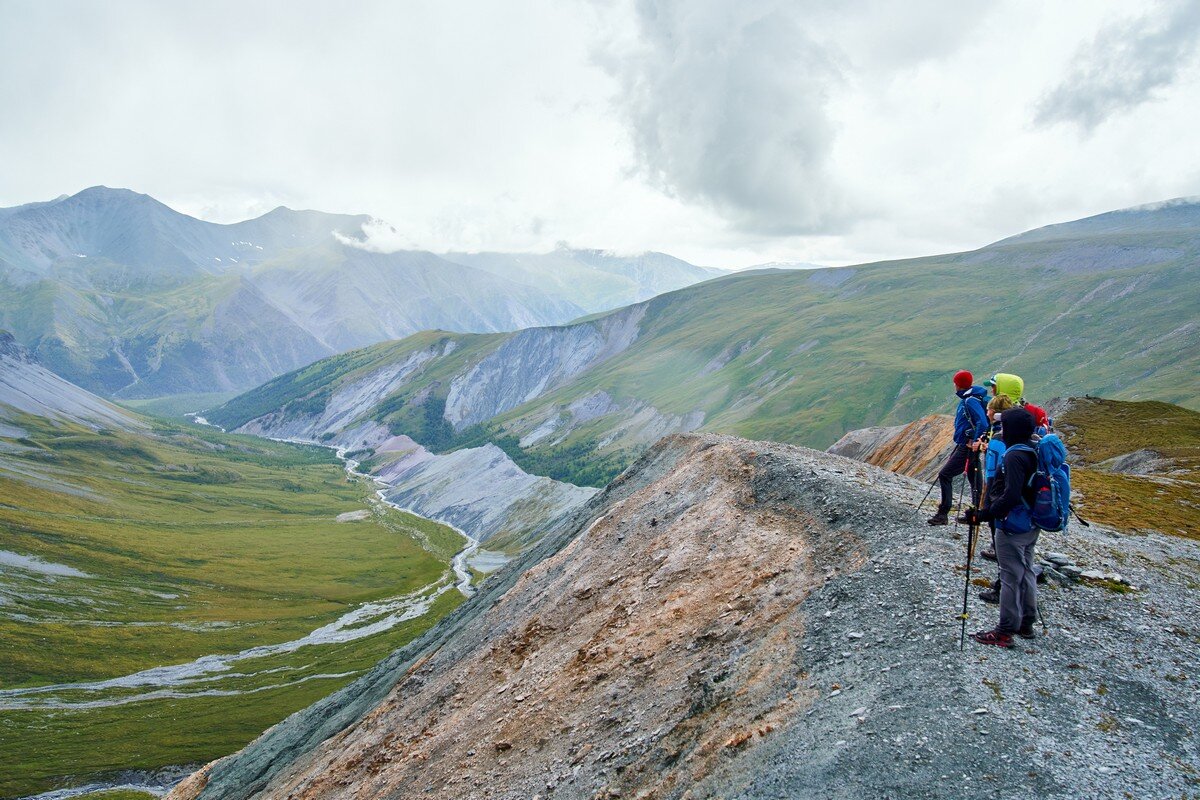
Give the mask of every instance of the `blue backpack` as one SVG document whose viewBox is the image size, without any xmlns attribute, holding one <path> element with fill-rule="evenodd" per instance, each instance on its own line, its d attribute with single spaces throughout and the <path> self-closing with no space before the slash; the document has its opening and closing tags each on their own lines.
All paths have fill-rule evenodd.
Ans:
<svg viewBox="0 0 1200 800">
<path fill-rule="evenodd" d="M 1010 533 L 1027 533 L 1036 527 L 1044 531 L 1063 532 L 1067 530 L 1070 513 L 1070 470 L 1066 460 L 1067 455 L 1066 448 L 1057 435 L 1049 433 L 1038 441 L 1036 448 L 1026 444 L 1018 444 L 1010 446 L 1008 451 L 1023 451 L 1033 453 L 1038 461 L 1036 470 L 1026 484 L 1034 490 L 1034 501 L 1032 507 L 1024 500 L 1002 521 L 1001 528 Z"/>
</svg>

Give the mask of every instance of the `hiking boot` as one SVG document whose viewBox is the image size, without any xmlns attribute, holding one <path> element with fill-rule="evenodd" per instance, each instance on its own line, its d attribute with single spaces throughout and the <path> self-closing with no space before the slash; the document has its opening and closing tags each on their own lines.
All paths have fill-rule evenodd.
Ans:
<svg viewBox="0 0 1200 800">
<path fill-rule="evenodd" d="M 978 595 L 979 599 L 987 603 L 999 605 L 1000 597 L 999 589 L 995 588 L 990 588 L 983 591 Z"/>
<path fill-rule="evenodd" d="M 1034 627 L 1034 623 L 1031 621 L 1024 621 L 1017 633 L 1017 635 L 1024 639 L 1033 639 L 1037 637 Z"/>
<path fill-rule="evenodd" d="M 948 513 L 938 512 L 927 520 L 927 524 L 935 526 L 943 526 L 949 524 Z"/>
<path fill-rule="evenodd" d="M 987 548 L 982 550 L 980 554 L 982 558 L 995 562 L 997 559 L 996 551 L 992 548 Z"/>
<path fill-rule="evenodd" d="M 963 524 L 968 525 L 973 524 L 971 520 L 965 512 L 955 518 L 955 522 L 958 524 Z"/>
<path fill-rule="evenodd" d="M 971 636 L 980 644 L 990 645 L 1007 648 L 1013 647 L 1013 640 L 1010 634 L 993 629 L 994 630 L 976 632 Z"/>
</svg>

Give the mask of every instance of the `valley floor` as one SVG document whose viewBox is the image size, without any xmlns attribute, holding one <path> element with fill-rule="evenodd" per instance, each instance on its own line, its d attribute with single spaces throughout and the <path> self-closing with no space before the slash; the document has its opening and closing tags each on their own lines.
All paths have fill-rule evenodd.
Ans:
<svg viewBox="0 0 1200 800">
<path fill-rule="evenodd" d="M 0 764 L 0 797 L 18 797 L 124 772 L 206 761 L 234 750 L 286 715 L 330 693 L 418 634 L 463 600 L 449 562 L 464 540 L 448 527 L 390 508 L 376 498 L 373 484 L 346 474 L 328 450 L 271 443 L 206 431 L 163 429 L 151 435 L 94 432 L 28 419 L 20 420 L 0 451 Z"/>
</svg>

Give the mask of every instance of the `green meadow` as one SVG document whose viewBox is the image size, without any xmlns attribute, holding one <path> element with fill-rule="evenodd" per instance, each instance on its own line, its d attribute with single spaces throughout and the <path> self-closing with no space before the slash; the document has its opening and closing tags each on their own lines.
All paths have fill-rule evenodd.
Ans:
<svg viewBox="0 0 1200 800">
<path fill-rule="evenodd" d="M 461 602 L 447 565 L 463 539 L 444 526 L 381 505 L 368 482 L 348 477 L 329 449 L 287 445 L 159 422 L 148 435 L 50 424 L 41 418 L 17 418 L 20 436 L 0 440 L 0 551 L 40 560 L 19 568 L 0 562 L 0 786 L 2 798 L 87 782 L 119 770 L 201 762 L 232 752 L 275 722 L 345 684 Z M 127 678 L 152 668 L 189 664 L 193 667 Z M 363 510 L 367 518 L 337 523 L 337 514 Z"/>
</svg>

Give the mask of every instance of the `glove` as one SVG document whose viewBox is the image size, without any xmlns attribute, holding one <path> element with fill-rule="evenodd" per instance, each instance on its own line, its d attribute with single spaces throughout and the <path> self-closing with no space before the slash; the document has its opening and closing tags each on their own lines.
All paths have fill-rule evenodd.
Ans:
<svg viewBox="0 0 1200 800">
<path fill-rule="evenodd" d="M 969 525 L 977 525 L 983 523 L 983 511 L 976 509 L 967 509 L 964 515 Z"/>
</svg>

